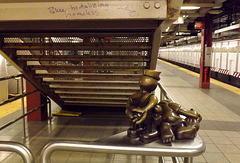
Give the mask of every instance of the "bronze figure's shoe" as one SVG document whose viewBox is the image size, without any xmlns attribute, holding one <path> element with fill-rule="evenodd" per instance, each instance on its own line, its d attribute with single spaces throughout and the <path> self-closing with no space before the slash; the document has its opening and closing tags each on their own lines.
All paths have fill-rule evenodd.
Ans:
<svg viewBox="0 0 240 163">
<path fill-rule="evenodd" d="M 137 138 L 141 135 L 140 134 L 144 132 L 145 131 L 141 128 L 136 129 L 130 128 L 127 130 L 127 133 L 128 137 L 133 138 Z"/>
<path fill-rule="evenodd" d="M 159 139 L 159 135 L 157 130 L 154 130 L 150 133 L 148 133 L 140 134 L 139 140 L 143 143 L 149 143 L 154 141 L 158 139 Z"/>
<path fill-rule="evenodd" d="M 171 125 L 169 123 L 165 122 L 163 123 L 162 124 L 160 129 L 161 131 L 161 138 L 163 143 L 170 143 L 174 141 L 175 141 L 175 137 L 173 132 L 172 129 Z"/>
<path fill-rule="evenodd" d="M 127 130 L 127 136 L 131 138 L 135 138 L 139 137 L 139 132 L 137 130 L 130 128 Z"/>
</svg>

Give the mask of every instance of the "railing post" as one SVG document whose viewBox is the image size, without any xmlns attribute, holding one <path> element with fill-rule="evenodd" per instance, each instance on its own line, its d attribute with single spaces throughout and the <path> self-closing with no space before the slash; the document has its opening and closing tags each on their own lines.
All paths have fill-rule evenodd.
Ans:
<svg viewBox="0 0 240 163">
<path fill-rule="evenodd" d="M 51 101 L 48 97 L 47 101 L 48 99 L 48 117 L 51 124 L 52 116 L 51 105 Z"/>
<path fill-rule="evenodd" d="M 158 82 L 158 86 L 160 90 L 160 101 L 165 99 L 168 100 L 174 101 L 172 97 L 168 94 L 164 87 L 159 83 Z"/>
<path fill-rule="evenodd" d="M 191 157 L 184 157 L 184 163 L 192 163 L 193 162 L 193 158 Z"/>
<path fill-rule="evenodd" d="M 161 86 L 160 88 L 160 101 L 164 100 L 163 99 L 163 90 Z"/>
<path fill-rule="evenodd" d="M 24 116 L 25 114 L 25 110 L 24 101 L 24 95 L 23 97 L 24 93 L 24 89 L 23 76 L 21 76 L 21 93 L 22 97 L 21 100 L 22 112 Z M 23 126 L 24 136 L 24 140 L 26 137 L 26 126 L 25 122 L 26 122 L 25 116 L 23 118 Z"/>
<path fill-rule="evenodd" d="M 180 163 L 177 157 L 172 157 L 172 162 L 175 163 Z"/>
<path fill-rule="evenodd" d="M 164 163 L 165 162 L 162 156 L 159 156 L 159 163 Z"/>
</svg>

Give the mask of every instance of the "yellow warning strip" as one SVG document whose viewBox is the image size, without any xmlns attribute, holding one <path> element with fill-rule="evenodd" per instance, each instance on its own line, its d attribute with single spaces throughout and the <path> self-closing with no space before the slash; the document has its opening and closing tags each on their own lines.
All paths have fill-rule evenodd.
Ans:
<svg viewBox="0 0 240 163">
<path fill-rule="evenodd" d="M 83 113 L 79 112 L 76 112 L 66 111 L 59 110 L 61 111 L 56 111 L 58 112 L 51 114 L 54 116 L 79 116 Z"/>
<path fill-rule="evenodd" d="M 16 111 L 21 109 L 21 99 L 19 99 L 17 100 L 4 105 L 0 106 L 0 118 L 4 117 L 12 113 L 16 112 Z M 26 98 L 24 99 L 25 103 L 25 108 L 26 106 Z"/>
<path fill-rule="evenodd" d="M 211 77 L 210 83 L 217 85 L 232 92 L 237 94 L 240 95 L 240 89 L 237 87 L 232 86 L 228 84 L 221 82 L 212 78 Z M 199 74 L 189 70 L 176 65 L 170 63 L 162 60 L 161 59 L 157 59 L 160 61 L 167 64 L 172 66 L 187 73 L 188 73 L 197 77 L 199 77 Z"/>
</svg>

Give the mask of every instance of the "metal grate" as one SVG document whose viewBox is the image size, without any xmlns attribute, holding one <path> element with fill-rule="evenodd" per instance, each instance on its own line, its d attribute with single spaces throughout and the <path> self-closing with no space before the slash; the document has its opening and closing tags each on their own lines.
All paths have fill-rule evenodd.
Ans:
<svg viewBox="0 0 240 163">
<path fill-rule="evenodd" d="M 90 38 L 90 41 L 93 42 L 138 42 L 149 43 L 149 37 L 104 37 L 100 38 L 98 37 L 97 37 Z"/>
<path fill-rule="evenodd" d="M 28 37 L 20 38 L 12 37 L 10 38 L 4 38 L 4 43 L 37 43 L 44 42 L 44 39 L 42 38 L 37 37 L 37 38 Z"/>
<path fill-rule="evenodd" d="M 121 56 L 149 56 L 150 54 L 150 52 L 148 51 L 110 51 L 112 50 L 106 51 L 97 51 L 91 50 L 93 51 L 87 50 L 71 50 L 67 51 L 61 50 L 50 50 L 52 51 L 46 50 L 17 50 L 17 55 L 67 55 L 71 56 L 76 55 L 84 56 L 82 55 L 100 56 L 112 56 L 116 55 Z"/>
<path fill-rule="evenodd" d="M 4 43 L 82 43 L 85 41 L 89 42 L 90 43 L 108 43 L 121 42 L 126 43 L 124 42 L 135 43 L 149 43 L 150 41 L 149 37 L 87 37 L 83 38 L 77 37 L 42 37 L 44 38 L 36 37 L 24 37 L 20 38 L 14 37 L 10 37 L 12 38 L 4 38 Z"/>
</svg>

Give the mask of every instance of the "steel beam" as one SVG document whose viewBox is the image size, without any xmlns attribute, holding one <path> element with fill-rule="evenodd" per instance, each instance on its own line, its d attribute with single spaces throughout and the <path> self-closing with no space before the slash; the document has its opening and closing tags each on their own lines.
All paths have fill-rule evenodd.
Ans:
<svg viewBox="0 0 240 163">
<path fill-rule="evenodd" d="M 104 0 L 100 1 L 94 0 L 88 0 L 90 1 L 62 2 L 53 2 L 15 3 L 1 3 L 0 14 L 0 20 L 5 21 L 21 21 L 25 20 L 29 21 L 40 20 L 115 20 L 124 19 L 128 20 L 137 19 L 147 19 L 158 20 L 165 19 L 167 15 L 167 0 L 150 1 L 134 0 L 123 1 L 111 0 Z"/>
<path fill-rule="evenodd" d="M 161 27 L 159 26 L 155 31 L 153 36 L 152 51 L 151 56 L 150 69 L 151 69 L 155 70 L 156 68 L 157 59 L 160 45 L 161 35 Z"/>
</svg>

